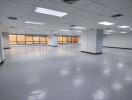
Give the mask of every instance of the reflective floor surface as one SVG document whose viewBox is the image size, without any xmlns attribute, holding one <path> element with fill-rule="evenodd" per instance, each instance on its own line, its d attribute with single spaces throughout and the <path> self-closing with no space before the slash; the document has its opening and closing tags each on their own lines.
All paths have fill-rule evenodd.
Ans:
<svg viewBox="0 0 132 100">
<path fill-rule="evenodd" d="M 103 54 L 97 55 L 88 54 L 84 53 L 80 53 L 80 45 L 66 45 L 64 46 L 55 47 L 41 46 L 19 46 L 13 47 L 9 50 L 5 50 L 6 60 L 4 64 L 0 65 L 0 100 L 132 100 L 132 50 L 119 49 L 107 48 L 103 48 Z"/>
</svg>

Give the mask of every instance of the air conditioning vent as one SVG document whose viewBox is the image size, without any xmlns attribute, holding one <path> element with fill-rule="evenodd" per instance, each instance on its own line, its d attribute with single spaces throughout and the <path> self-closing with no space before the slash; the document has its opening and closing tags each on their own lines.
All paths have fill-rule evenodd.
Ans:
<svg viewBox="0 0 132 100">
<path fill-rule="evenodd" d="M 12 26 L 9 28 L 17 28 L 13 26 Z"/>
<path fill-rule="evenodd" d="M 8 19 L 13 20 L 17 20 L 19 18 L 15 17 L 8 17 Z"/>
<path fill-rule="evenodd" d="M 77 25 L 70 25 L 70 27 L 75 27 Z"/>
<path fill-rule="evenodd" d="M 92 27 L 90 30 L 94 30 Z"/>
<path fill-rule="evenodd" d="M 110 17 L 116 18 L 121 17 L 124 15 L 120 14 L 115 14 Z"/>
<path fill-rule="evenodd" d="M 78 1 L 80 0 L 63 0 L 63 2 L 69 4 L 73 4 L 77 2 Z"/>
</svg>

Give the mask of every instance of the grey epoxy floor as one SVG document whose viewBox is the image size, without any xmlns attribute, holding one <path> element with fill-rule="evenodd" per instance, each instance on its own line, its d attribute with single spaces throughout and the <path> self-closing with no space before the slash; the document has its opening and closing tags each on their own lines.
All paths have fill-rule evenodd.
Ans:
<svg viewBox="0 0 132 100">
<path fill-rule="evenodd" d="M 0 100 L 132 100 L 132 50 L 113 49 L 109 48 L 103 48 L 103 55 L 95 55 L 82 53 L 78 50 L 81 48 L 77 45 L 71 46 L 63 46 L 56 47 L 40 46 L 19 46 L 13 47 L 9 50 L 5 50 L 6 62 L 2 65 L 0 65 Z"/>
</svg>

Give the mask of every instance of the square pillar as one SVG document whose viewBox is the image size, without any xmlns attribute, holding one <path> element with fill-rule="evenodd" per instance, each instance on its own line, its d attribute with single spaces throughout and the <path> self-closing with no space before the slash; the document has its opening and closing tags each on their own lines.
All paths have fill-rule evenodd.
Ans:
<svg viewBox="0 0 132 100">
<path fill-rule="evenodd" d="M 57 35 L 49 35 L 48 38 L 49 38 L 48 45 L 53 47 L 57 47 L 58 45 L 58 40 Z"/>
<path fill-rule="evenodd" d="M 95 54 L 101 54 L 102 52 L 102 48 L 103 34 L 103 29 L 99 29 L 95 30 L 87 30 L 82 33 L 81 38 L 81 51 L 84 52 Z"/>
<path fill-rule="evenodd" d="M 81 35 L 79 35 L 78 39 L 79 37 L 78 44 L 79 45 L 81 45 Z"/>
<path fill-rule="evenodd" d="M 9 33 L 7 32 L 2 32 L 3 47 L 5 49 L 10 49 L 9 37 Z"/>
<path fill-rule="evenodd" d="M 3 46 L 2 33 L 0 31 L 0 63 L 3 63 L 5 59 L 5 57 L 3 47 Z"/>
</svg>

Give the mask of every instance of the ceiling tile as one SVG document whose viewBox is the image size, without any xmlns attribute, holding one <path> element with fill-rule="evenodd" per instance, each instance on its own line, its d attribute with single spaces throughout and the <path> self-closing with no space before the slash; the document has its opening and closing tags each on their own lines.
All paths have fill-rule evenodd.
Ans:
<svg viewBox="0 0 132 100">
<path fill-rule="evenodd" d="M 118 10 L 124 9 L 130 7 L 132 7 L 132 0 L 100 0 L 96 2 L 99 2 L 111 8 Z"/>
<path fill-rule="evenodd" d="M 126 9 L 124 9 L 119 12 L 123 12 L 125 14 L 132 16 L 132 7 Z"/>
<path fill-rule="evenodd" d="M 117 13 L 115 10 L 108 8 L 105 7 L 96 3 L 92 4 L 94 5 L 84 7 L 84 9 L 85 9 L 94 13 L 106 16 L 110 16 Z"/>
</svg>

